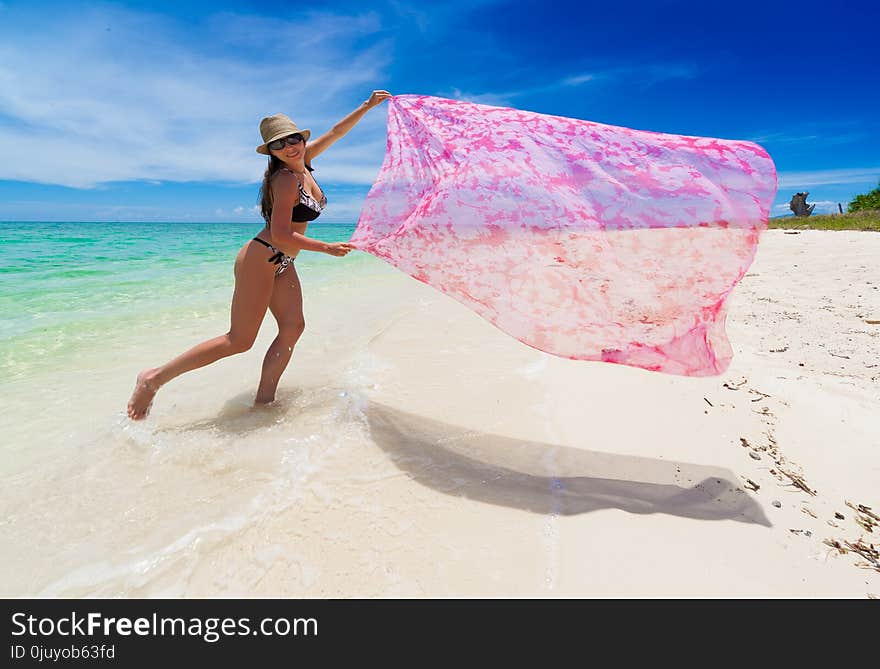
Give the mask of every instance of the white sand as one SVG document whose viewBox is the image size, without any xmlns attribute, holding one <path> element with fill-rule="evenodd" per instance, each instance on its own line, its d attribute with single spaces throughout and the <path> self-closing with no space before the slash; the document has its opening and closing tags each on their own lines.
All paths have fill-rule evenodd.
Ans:
<svg viewBox="0 0 880 669">
<path fill-rule="evenodd" d="M 688 379 L 607 364 L 574 362 L 547 355 L 516 342 L 452 300 L 401 274 L 373 297 L 410 309 L 369 343 L 381 379 L 362 407 L 370 429 L 370 444 L 358 450 L 341 450 L 296 505 L 269 519 L 195 569 L 186 592 L 190 595 L 235 594 L 255 596 L 432 596 L 863 597 L 880 594 L 880 572 L 857 567 L 859 556 L 839 554 L 822 540 L 878 540 L 858 526 L 846 501 L 880 510 L 880 329 L 864 320 L 880 318 L 880 235 L 870 233 L 769 231 L 763 238 L 756 261 L 732 298 L 727 328 L 736 354 L 730 370 L 718 378 Z M 272 556 L 242 572 L 238 550 L 272 545 Z M 817 491 L 815 497 L 785 483 L 774 459 Z M 757 492 L 743 488 L 747 478 L 761 486 Z M 353 310 L 363 305 L 361 294 L 351 297 Z M 846 516 L 831 527 L 835 511 Z"/>
<path fill-rule="evenodd" d="M 880 320 L 880 233 L 769 231 L 763 237 L 755 263 L 732 297 L 727 329 L 736 354 L 731 369 L 720 377 L 689 379 L 614 365 L 558 359 L 517 342 L 461 305 L 378 261 L 343 286 L 314 283 L 304 274 L 308 330 L 281 385 L 279 406 L 255 413 L 250 407 L 262 355 L 275 332 L 266 325 L 253 351 L 180 378 L 161 391 L 149 421 L 135 425 L 120 416 L 138 368 L 159 362 L 226 326 L 226 315 L 126 334 L 132 341 L 95 354 L 86 374 L 73 367 L 11 387 L 5 429 L 10 444 L 1 510 L 6 540 L 0 562 L 0 594 L 8 596 L 262 596 L 332 597 L 513 596 L 542 597 L 880 597 L 880 572 L 858 567 L 861 557 L 832 550 L 823 540 L 878 540 L 858 525 L 847 501 L 880 509 L 880 327 L 864 320 Z M 777 462 L 817 492 L 814 497 L 786 483 Z"/>
</svg>

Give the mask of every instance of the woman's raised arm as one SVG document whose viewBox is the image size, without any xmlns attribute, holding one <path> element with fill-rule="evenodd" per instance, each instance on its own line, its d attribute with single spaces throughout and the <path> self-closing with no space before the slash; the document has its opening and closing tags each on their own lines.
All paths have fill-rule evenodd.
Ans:
<svg viewBox="0 0 880 669">
<path fill-rule="evenodd" d="M 332 129 L 315 140 L 308 143 L 305 158 L 305 163 L 311 165 L 314 158 L 350 131 L 359 120 L 364 116 L 366 112 L 392 96 L 388 91 L 380 90 L 374 90 L 369 99 L 364 102 L 356 109 L 334 125 Z"/>
</svg>

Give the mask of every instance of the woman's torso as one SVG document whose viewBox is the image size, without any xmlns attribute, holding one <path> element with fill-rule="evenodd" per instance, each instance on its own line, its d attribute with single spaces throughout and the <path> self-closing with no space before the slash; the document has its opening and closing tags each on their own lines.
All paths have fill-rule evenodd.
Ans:
<svg viewBox="0 0 880 669">
<path fill-rule="evenodd" d="M 291 228 L 294 233 L 305 234 L 308 226 L 309 221 L 295 220 L 308 210 L 314 220 L 320 212 L 314 213 L 314 206 L 322 208 L 326 205 L 326 197 L 311 174 L 312 168 L 307 167 L 307 171 L 302 174 L 302 183 L 298 188 L 300 192 L 300 197 L 292 212 Z M 272 236 L 268 222 L 257 236 L 271 244 Z M 289 256 L 295 258 L 299 251 L 297 251 Z"/>
</svg>

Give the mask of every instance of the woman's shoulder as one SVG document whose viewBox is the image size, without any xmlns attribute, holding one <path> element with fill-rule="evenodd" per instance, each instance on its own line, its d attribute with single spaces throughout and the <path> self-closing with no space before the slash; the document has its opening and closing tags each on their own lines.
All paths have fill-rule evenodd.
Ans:
<svg viewBox="0 0 880 669">
<path fill-rule="evenodd" d="M 285 175 L 290 178 L 297 179 L 297 174 L 292 170 L 285 166 L 286 167 L 280 167 L 271 177 L 273 180 L 280 175 Z M 305 164 L 306 169 L 310 172 L 314 172 L 314 168 L 310 164 Z"/>
<path fill-rule="evenodd" d="M 275 172 L 270 178 L 270 186 L 273 194 L 273 198 L 279 198 L 283 197 L 288 193 L 296 193 L 300 183 L 299 179 L 294 172 L 283 168 Z"/>
<path fill-rule="evenodd" d="M 295 182 L 299 182 L 296 173 L 285 167 L 281 167 L 269 178 L 273 183 L 278 182 L 284 183 Z"/>
</svg>

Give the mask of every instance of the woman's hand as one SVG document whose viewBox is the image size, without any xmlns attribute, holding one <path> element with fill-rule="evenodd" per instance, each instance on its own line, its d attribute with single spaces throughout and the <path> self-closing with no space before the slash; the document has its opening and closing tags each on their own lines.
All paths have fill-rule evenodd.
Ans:
<svg viewBox="0 0 880 669">
<path fill-rule="evenodd" d="M 367 109 L 370 109 L 380 104 L 385 100 L 390 98 L 393 95 L 387 91 L 383 90 L 374 90 L 369 98 L 366 102 Z"/>
<path fill-rule="evenodd" d="M 325 253 L 338 257 L 344 256 L 352 250 L 354 250 L 355 247 L 348 243 L 342 242 L 335 243 L 328 243 Z"/>
</svg>

